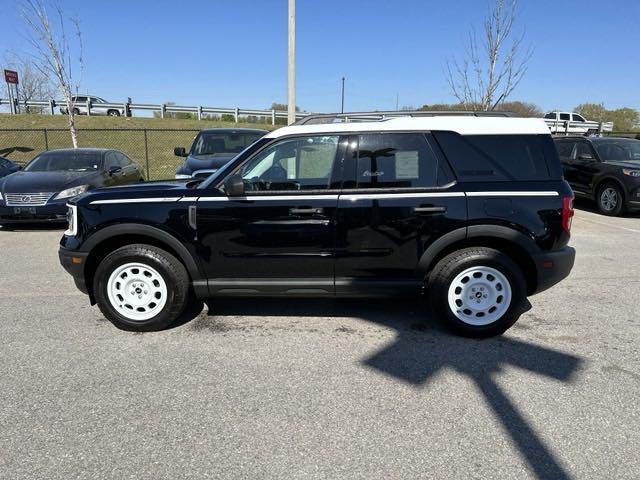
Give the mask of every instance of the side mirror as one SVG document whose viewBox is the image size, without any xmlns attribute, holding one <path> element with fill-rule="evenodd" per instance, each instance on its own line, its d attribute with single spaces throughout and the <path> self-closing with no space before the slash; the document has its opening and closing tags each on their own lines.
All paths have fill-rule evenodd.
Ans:
<svg viewBox="0 0 640 480">
<path fill-rule="evenodd" d="M 590 154 L 579 154 L 578 157 L 579 160 L 594 160 L 594 157 Z"/>
<path fill-rule="evenodd" d="M 118 173 L 122 171 L 122 167 L 118 166 L 113 166 L 109 168 L 108 173 L 111 176 L 113 176 Z"/>
<path fill-rule="evenodd" d="M 184 147 L 175 147 L 174 150 L 174 155 L 177 156 L 182 157 L 186 157 L 187 155 Z"/>
<path fill-rule="evenodd" d="M 224 183 L 224 189 L 227 196 L 232 197 L 237 197 L 244 196 L 245 191 L 244 186 L 244 182 L 241 176 L 237 174 L 234 174 L 227 178 Z"/>
</svg>

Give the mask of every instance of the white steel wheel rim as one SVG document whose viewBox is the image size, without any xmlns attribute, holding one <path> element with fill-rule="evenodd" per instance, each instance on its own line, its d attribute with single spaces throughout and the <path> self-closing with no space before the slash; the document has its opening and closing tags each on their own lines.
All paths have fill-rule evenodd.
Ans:
<svg viewBox="0 0 640 480">
<path fill-rule="evenodd" d="M 603 190 L 601 196 L 601 203 L 604 209 L 608 211 L 613 210 L 617 206 L 618 200 L 618 195 L 617 191 L 613 188 L 610 187 Z"/>
<path fill-rule="evenodd" d="M 485 266 L 475 266 L 467 269 L 457 275 L 451 283 L 448 290 L 448 302 L 450 310 L 458 319 L 467 324 L 475 326 L 486 326 L 500 319 L 506 312 L 510 305 L 512 297 L 512 288 L 506 276 L 496 269 Z"/>
<path fill-rule="evenodd" d="M 137 321 L 143 321 L 151 319 L 161 312 L 167 301 L 167 286 L 165 280 L 153 267 L 140 263 L 127 263 L 116 268 L 110 276 L 107 285 L 108 298 L 113 308 L 121 315 L 130 320 Z"/>
</svg>

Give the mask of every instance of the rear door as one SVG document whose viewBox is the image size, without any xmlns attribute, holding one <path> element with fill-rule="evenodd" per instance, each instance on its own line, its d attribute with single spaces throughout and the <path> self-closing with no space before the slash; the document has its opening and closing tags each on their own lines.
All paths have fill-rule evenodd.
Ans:
<svg viewBox="0 0 640 480">
<path fill-rule="evenodd" d="M 578 140 L 573 150 L 570 162 L 571 166 L 571 181 L 569 182 L 574 190 L 581 193 L 588 194 L 591 192 L 595 177 L 599 171 L 599 161 L 596 153 L 590 142 L 586 140 Z"/>
<path fill-rule="evenodd" d="M 339 192 L 343 154 L 346 144 L 339 136 L 330 135 L 299 136 L 280 139 L 251 156 L 236 172 L 244 178 L 246 197 L 228 197 L 219 195 L 201 196 L 197 205 L 197 227 L 199 255 L 204 261 L 211 295 L 330 295 L 334 295 L 335 218 Z"/>
<path fill-rule="evenodd" d="M 457 185 L 445 160 L 430 134 L 385 132 L 354 135 L 349 140 L 349 149 L 346 153 L 344 189 L 339 197 L 336 234 L 336 294 L 347 296 L 365 296 L 419 292 L 424 280 L 418 269 L 418 263 L 425 249 L 444 234 L 464 226 L 467 217 L 465 195 Z"/>
</svg>

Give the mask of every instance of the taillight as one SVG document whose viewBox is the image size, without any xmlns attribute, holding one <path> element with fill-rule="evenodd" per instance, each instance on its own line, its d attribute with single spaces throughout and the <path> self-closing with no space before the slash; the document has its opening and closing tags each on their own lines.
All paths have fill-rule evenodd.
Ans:
<svg viewBox="0 0 640 480">
<path fill-rule="evenodd" d="M 568 233 L 570 233 L 572 223 L 572 219 L 574 215 L 574 210 L 573 206 L 574 196 L 572 195 L 570 196 L 566 196 L 562 198 L 562 226 L 564 230 Z"/>
</svg>

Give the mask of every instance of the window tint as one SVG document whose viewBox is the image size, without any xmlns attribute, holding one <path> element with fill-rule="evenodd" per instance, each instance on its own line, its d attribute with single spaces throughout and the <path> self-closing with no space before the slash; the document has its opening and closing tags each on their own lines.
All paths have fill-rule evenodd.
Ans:
<svg viewBox="0 0 640 480">
<path fill-rule="evenodd" d="M 125 155 L 120 152 L 116 152 L 116 154 L 119 167 L 120 166 L 123 168 L 128 166 L 132 164 L 132 161 Z"/>
<path fill-rule="evenodd" d="M 9 166 L 10 165 L 8 161 L 0 157 L 0 168 L 8 168 Z"/>
<path fill-rule="evenodd" d="M 575 121 L 579 121 L 583 122 L 586 121 L 583 117 L 577 114 L 573 114 L 573 120 Z"/>
<path fill-rule="evenodd" d="M 432 132 L 461 181 L 479 181 L 534 180 L 546 179 L 550 177 L 544 150 L 544 135 L 472 135 L 462 136 L 454 132 Z"/>
<path fill-rule="evenodd" d="M 559 117 L 561 121 L 562 120 L 570 120 L 570 114 L 566 113 L 560 113 Z"/>
<path fill-rule="evenodd" d="M 560 141 L 555 143 L 558 151 L 558 153 L 561 159 L 568 159 L 571 157 L 574 146 L 576 142 L 572 141 Z"/>
<path fill-rule="evenodd" d="M 556 113 L 549 113 L 544 116 L 545 119 L 556 119 Z"/>
<path fill-rule="evenodd" d="M 316 136 L 282 140 L 260 152 L 255 156 L 242 168 L 240 173 L 245 181 L 246 189 L 250 191 L 271 190 L 298 190 L 325 189 L 329 187 L 332 170 L 338 147 L 339 136 Z"/>
<path fill-rule="evenodd" d="M 437 158 L 427 142 L 424 134 L 412 133 L 387 133 L 383 134 L 368 134 L 359 136 L 359 141 L 356 178 L 358 188 L 409 188 L 432 187 L 438 185 L 438 163 Z"/>
<path fill-rule="evenodd" d="M 240 152 L 264 135 L 258 131 L 257 133 L 233 132 L 229 133 L 209 132 L 201 132 L 194 142 L 191 151 L 192 155 L 229 156 Z"/>
<path fill-rule="evenodd" d="M 583 160 L 589 160 L 585 157 L 589 157 L 594 158 L 595 156 L 590 145 L 586 142 L 578 142 L 576 148 L 574 155 L 575 155 L 575 159 L 580 159 L 580 155 L 584 156 Z"/>
<path fill-rule="evenodd" d="M 94 171 L 99 169 L 102 162 L 102 155 L 100 152 L 80 151 L 49 151 L 41 154 L 30 162 L 23 170 L 28 171 Z"/>
<path fill-rule="evenodd" d="M 112 167 L 116 167 L 120 166 L 116 152 L 108 152 L 105 156 L 105 164 L 104 169 L 105 171 L 109 171 Z"/>
</svg>

